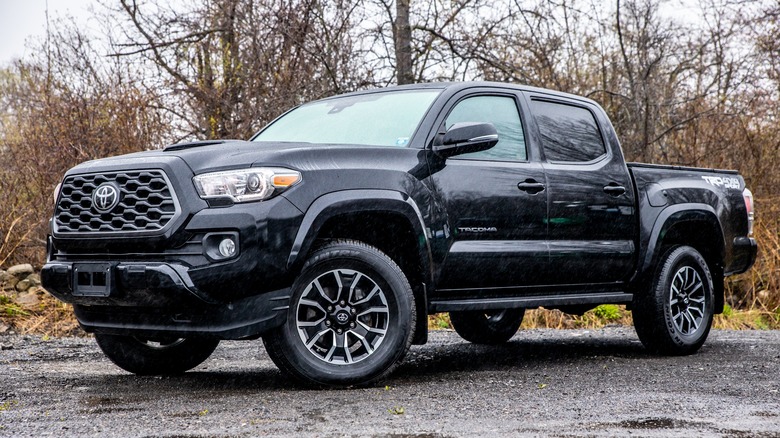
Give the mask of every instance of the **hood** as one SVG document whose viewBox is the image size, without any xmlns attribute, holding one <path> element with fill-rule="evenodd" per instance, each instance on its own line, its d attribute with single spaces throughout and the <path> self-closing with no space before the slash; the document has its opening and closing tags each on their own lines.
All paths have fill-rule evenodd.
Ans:
<svg viewBox="0 0 780 438">
<path fill-rule="evenodd" d="M 172 145 L 160 150 L 146 151 L 85 162 L 73 168 L 69 173 L 84 173 L 164 165 L 177 166 L 184 164 L 195 174 L 256 166 L 287 167 L 304 171 L 349 166 L 364 167 L 368 163 L 381 169 L 389 156 L 410 151 L 404 148 L 371 147 L 350 145 L 332 145 L 301 143 L 279 143 L 253 142 L 237 140 L 219 140 Z"/>
<path fill-rule="evenodd" d="M 158 153 L 164 156 L 175 156 L 185 161 L 195 174 L 206 172 L 248 167 L 270 155 L 274 155 L 280 148 L 278 144 L 269 144 L 236 140 L 225 140 L 223 141 L 212 141 L 189 143 L 169 146 Z M 294 148 L 301 148 L 301 145 L 295 145 Z"/>
<path fill-rule="evenodd" d="M 73 168 L 69 173 L 80 173 L 104 171 L 118 169 L 135 168 L 184 162 L 194 174 L 240 168 L 249 167 L 256 163 L 264 165 L 285 167 L 289 162 L 289 154 L 297 155 L 313 146 L 305 143 L 270 143 L 252 142 L 237 140 L 219 140 L 172 145 L 160 150 L 145 151 L 84 162 Z"/>
<path fill-rule="evenodd" d="M 255 142 L 231 140 L 216 142 L 199 142 L 172 146 L 158 152 L 160 155 L 181 158 L 195 174 L 255 166 L 286 167 L 301 170 L 311 170 L 326 167 L 340 167 L 339 163 L 345 163 L 355 160 L 358 156 L 373 155 L 372 148 L 350 145 L 331 145 L 287 142 Z"/>
</svg>

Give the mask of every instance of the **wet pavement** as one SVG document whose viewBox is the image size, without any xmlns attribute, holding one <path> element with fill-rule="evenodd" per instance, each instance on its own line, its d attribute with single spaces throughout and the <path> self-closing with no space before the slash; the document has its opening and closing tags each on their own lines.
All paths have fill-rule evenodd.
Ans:
<svg viewBox="0 0 780 438">
<path fill-rule="evenodd" d="M 335 390 L 308 390 L 286 380 L 268 359 L 260 341 L 223 342 L 211 358 L 191 372 L 175 377 L 136 377 L 119 369 L 102 356 L 92 338 L 51 339 L 5 334 L 0 335 L 0 436 L 135 436 L 158 437 L 343 436 L 406 437 L 515 436 L 699 436 L 780 437 L 780 331 L 713 331 L 700 353 L 685 357 L 658 357 L 646 354 L 631 327 L 594 330 L 523 330 L 505 345 L 491 347 L 468 344 L 451 331 L 433 331 L 429 345 L 413 347 L 404 364 L 387 380 L 370 388 Z"/>
</svg>

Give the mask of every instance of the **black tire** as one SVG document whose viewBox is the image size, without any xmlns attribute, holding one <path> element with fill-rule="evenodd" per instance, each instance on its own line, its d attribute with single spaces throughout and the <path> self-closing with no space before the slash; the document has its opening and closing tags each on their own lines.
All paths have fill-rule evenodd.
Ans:
<svg viewBox="0 0 780 438">
<path fill-rule="evenodd" d="M 401 269 L 387 256 L 375 248 L 358 241 L 338 240 L 327 244 L 315 251 L 304 265 L 293 286 L 286 323 L 263 337 L 265 348 L 273 362 L 284 372 L 306 384 L 337 386 L 364 385 L 374 382 L 388 375 L 406 355 L 413 337 L 416 318 L 414 295 L 408 281 Z"/>
<path fill-rule="evenodd" d="M 96 333 L 95 337 L 99 347 L 112 362 L 121 368 L 132 373 L 140 375 L 170 375 L 183 373 L 195 367 L 205 361 L 213 352 L 219 344 L 219 340 L 192 338 L 182 339 L 150 340 L 128 336 L 109 335 Z"/>
<path fill-rule="evenodd" d="M 635 329 L 642 343 L 653 353 L 665 355 L 685 355 L 695 353 L 706 340 L 712 324 L 714 303 L 712 276 L 705 260 L 694 248 L 687 246 L 675 246 L 666 250 L 659 261 L 654 277 L 645 293 L 637 299 L 633 313 Z"/>
<path fill-rule="evenodd" d="M 510 339 L 518 330 L 522 322 L 524 315 L 524 309 L 503 309 L 501 310 L 475 311 L 468 311 L 450 312 L 450 320 L 456 332 L 464 339 L 472 343 L 494 345 L 504 343 Z"/>
</svg>

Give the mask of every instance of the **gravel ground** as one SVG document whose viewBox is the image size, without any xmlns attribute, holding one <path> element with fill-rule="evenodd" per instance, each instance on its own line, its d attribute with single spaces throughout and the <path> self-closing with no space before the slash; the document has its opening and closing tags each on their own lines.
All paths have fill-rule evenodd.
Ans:
<svg viewBox="0 0 780 438">
<path fill-rule="evenodd" d="M 386 382 L 371 388 L 340 390 L 313 390 L 301 388 L 284 379 L 267 357 L 260 341 L 223 342 L 211 358 L 193 371 L 178 377 L 135 377 L 117 368 L 102 356 L 92 338 L 43 339 L 10 334 L 0 335 L 0 436 L 143 436 L 150 437 L 317 436 L 434 437 L 465 436 L 699 436 L 780 437 L 780 331 L 714 331 L 698 355 L 668 358 L 647 355 L 631 328 L 608 328 L 600 330 L 532 330 L 519 332 L 508 344 L 496 347 L 475 346 L 461 340 L 453 331 L 432 332 L 430 344 L 413 347 L 405 363 Z"/>
</svg>

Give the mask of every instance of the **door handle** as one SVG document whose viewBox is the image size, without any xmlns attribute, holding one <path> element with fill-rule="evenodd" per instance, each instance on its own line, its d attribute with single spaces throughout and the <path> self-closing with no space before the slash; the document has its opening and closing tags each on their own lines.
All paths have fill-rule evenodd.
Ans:
<svg viewBox="0 0 780 438">
<path fill-rule="evenodd" d="M 545 190 L 545 185 L 531 178 L 530 178 L 522 182 L 518 183 L 518 189 L 519 189 L 530 194 L 535 194 Z"/>
<path fill-rule="evenodd" d="M 623 186 L 618 185 L 615 183 L 611 183 L 603 188 L 604 192 L 614 197 L 617 197 L 624 194 L 626 192 L 626 188 Z"/>
</svg>

